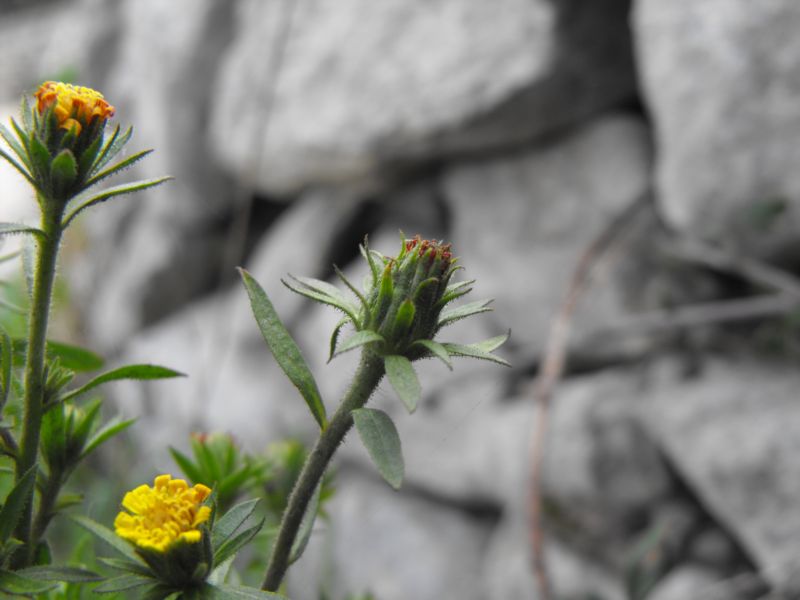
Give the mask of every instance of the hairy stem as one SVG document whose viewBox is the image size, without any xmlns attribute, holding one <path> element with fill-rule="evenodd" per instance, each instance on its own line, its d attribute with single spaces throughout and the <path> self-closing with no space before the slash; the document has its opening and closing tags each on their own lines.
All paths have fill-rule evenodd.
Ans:
<svg viewBox="0 0 800 600">
<path fill-rule="evenodd" d="M 313 448 L 308 456 L 290 496 L 270 558 L 262 587 L 265 591 L 276 591 L 281 584 L 289 565 L 291 551 L 307 507 L 333 455 L 353 424 L 352 411 L 364 406 L 377 386 L 384 374 L 384 366 L 383 359 L 372 352 L 365 350 L 352 384 L 326 428 L 322 431 Z"/>
<path fill-rule="evenodd" d="M 42 227 L 43 235 L 39 237 L 29 318 L 29 326 L 24 377 L 24 405 L 23 428 L 15 474 L 17 483 L 31 467 L 37 464 L 41 425 L 43 413 L 45 348 L 49 314 L 56 268 L 57 256 L 62 233 L 61 222 L 61 211 L 45 209 L 42 215 Z M 24 564 L 29 564 L 35 553 L 31 537 L 31 524 L 33 509 L 34 486 L 28 499 L 17 529 L 17 537 L 26 545 L 22 555 Z"/>
</svg>

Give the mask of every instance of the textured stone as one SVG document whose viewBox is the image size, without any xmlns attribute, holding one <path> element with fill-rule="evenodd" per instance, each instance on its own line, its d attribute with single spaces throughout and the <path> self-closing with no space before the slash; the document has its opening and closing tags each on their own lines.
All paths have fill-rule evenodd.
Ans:
<svg viewBox="0 0 800 600">
<path fill-rule="evenodd" d="M 480 296 L 495 298 L 493 318 L 502 330 L 512 325 L 512 344 L 526 354 L 534 354 L 542 348 L 554 313 L 566 294 L 567 286 L 580 255 L 614 217 L 644 193 L 647 187 L 650 151 L 647 131 L 639 120 L 619 115 L 612 115 L 592 122 L 567 137 L 554 140 L 550 144 L 520 154 L 457 166 L 445 173 L 443 185 L 454 220 L 451 240 L 470 278 L 478 279 Z M 625 271 L 620 266 L 618 271 L 606 269 L 579 306 L 592 308 L 578 312 L 575 319 L 576 335 L 626 315 L 625 286 L 618 283 Z M 624 263 L 625 252 L 617 251 L 617 263 Z"/>
<path fill-rule="evenodd" d="M 368 590 L 381 600 L 439 600 L 443 598 L 457 598 L 465 600 L 480 600 L 486 597 L 481 589 L 480 569 L 482 552 L 488 536 L 489 524 L 471 519 L 465 514 L 435 502 L 402 492 L 397 494 L 386 484 L 342 470 L 337 478 L 337 493 L 327 506 L 330 517 L 328 525 L 318 524 L 319 532 L 312 537 L 305 554 L 289 574 L 287 595 L 296 600 L 317 600 L 321 588 L 332 598 L 343 598 L 349 593 L 363 593 Z"/>
<path fill-rule="evenodd" d="M 696 379 L 681 381 L 665 368 L 656 392 L 648 395 L 647 423 L 669 460 L 711 513 L 739 543 L 773 585 L 797 594 L 796 576 L 800 523 L 795 502 L 800 492 L 800 407 L 794 399 L 800 380 L 794 367 L 741 359 L 710 362 Z"/>
<path fill-rule="evenodd" d="M 800 204 L 800 174 L 796 167 L 800 160 L 800 45 L 795 34 L 800 24 L 800 5 L 792 0 L 765 0 L 756 4 L 745 0 L 702 0 L 695 2 L 664 2 L 660 0 L 637 0 L 633 23 L 643 91 L 655 124 L 659 150 L 657 181 L 660 205 L 667 219 L 682 231 L 733 247 L 740 251 L 771 256 L 795 251 L 800 239 Z"/>
<path fill-rule="evenodd" d="M 371 2 L 367 0 L 344 0 L 333 5 L 316 0 L 295 5 L 284 54 L 277 56 L 287 3 L 255 1 L 239 2 L 235 37 L 220 66 L 213 125 L 214 148 L 220 160 L 236 175 L 255 178 L 262 190 L 285 194 L 309 184 L 374 179 L 385 165 L 413 162 L 447 153 L 477 150 L 524 141 L 630 96 L 632 86 L 625 0 L 563 2 L 504 0 L 489 5 L 456 0 Z"/>
</svg>

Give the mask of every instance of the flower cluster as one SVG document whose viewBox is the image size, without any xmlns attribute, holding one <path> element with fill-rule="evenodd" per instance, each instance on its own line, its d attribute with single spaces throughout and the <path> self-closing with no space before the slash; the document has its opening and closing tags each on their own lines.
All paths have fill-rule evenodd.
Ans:
<svg viewBox="0 0 800 600">
<path fill-rule="evenodd" d="M 68 84 L 60 82 L 49 81 L 42 84 L 35 94 L 39 114 L 44 115 L 48 110 L 52 109 L 58 128 L 69 130 L 74 129 L 77 137 L 84 128 L 90 125 L 93 119 L 98 118 L 104 122 L 115 114 L 115 109 L 104 98 L 102 94 L 90 88 Z"/>
<path fill-rule="evenodd" d="M 184 480 L 173 480 L 170 475 L 165 474 L 155 478 L 153 487 L 142 485 L 127 493 L 123 498 L 122 505 L 129 512 L 121 511 L 114 522 L 116 533 L 121 537 L 133 543 L 139 548 L 165 552 L 177 542 L 198 543 L 203 535 L 198 527 L 211 517 L 211 507 L 201 505 L 209 494 L 211 489 L 199 483 L 190 488 Z"/>
</svg>

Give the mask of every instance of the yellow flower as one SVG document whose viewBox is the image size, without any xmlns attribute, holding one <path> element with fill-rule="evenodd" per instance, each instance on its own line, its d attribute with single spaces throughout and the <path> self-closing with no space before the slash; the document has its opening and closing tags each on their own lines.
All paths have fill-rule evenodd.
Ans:
<svg viewBox="0 0 800 600">
<path fill-rule="evenodd" d="M 153 487 L 143 485 L 125 494 L 121 505 L 130 512 L 123 511 L 118 514 L 114 522 L 116 534 L 143 549 L 150 549 L 160 552 L 165 552 L 176 542 L 198 543 L 202 536 L 198 526 L 208 520 L 211 514 L 211 507 L 200 505 L 208 496 L 211 490 L 202 484 L 198 484 L 190 488 L 184 480 L 173 479 L 166 473 L 155 478 Z"/>
<path fill-rule="evenodd" d="M 59 127 L 68 130 L 75 128 L 75 134 L 80 135 L 81 130 L 85 127 L 96 117 L 106 120 L 114 115 L 115 109 L 104 98 L 102 94 L 90 88 L 68 84 L 60 82 L 49 81 L 42 84 L 35 94 L 37 101 L 37 109 L 41 115 L 52 107 Z"/>
</svg>

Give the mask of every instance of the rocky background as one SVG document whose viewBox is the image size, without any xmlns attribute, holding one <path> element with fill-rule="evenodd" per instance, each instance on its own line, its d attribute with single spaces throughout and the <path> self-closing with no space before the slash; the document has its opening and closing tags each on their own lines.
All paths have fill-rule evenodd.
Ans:
<svg viewBox="0 0 800 600">
<path fill-rule="evenodd" d="M 81 316 L 83 343 L 120 360 L 150 360 L 185 371 L 189 380 L 116 388 L 113 400 L 124 413 L 139 415 L 143 470 L 173 468 L 162 448 L 193 430 L 229 430 L 252 451 L 284 436 L 311 437 L 315 424 L 266 351 L 233 268 L 243 263 L 265 287 L 312 363 L 329 404 L 335 402 L 353 370 L 353 356 L 325 365 L 325 342 L 337 315 L 294 297 L 278 281 L 288 272 L 331 279 L 333 262 L 358 278 L 357 244 L 369 233 L 372 247 L 392 254 L 399 230 L 451 241 L 480 297 L 495 297 L 495 313 L 464 323 L 458 334 L 471 341 L 513 330 L 504 354 L 513 369 L 463 363 L 451 374 L 437 364 L 421 365 L 425 398 L 418 413 L 409 418 L 387 388 L 373 402 L 396 417 L 404 447 L 408 479 L 398 494 L 382 483 L 355 439 L 342 448 L 330 525 L 320 530 L 290 583 L 290 597 L 300 600 L 372 590 L 378 600 L 535 599 L 526 511 L 534 411 L 533 385 L 551 322 L 582 253 L 620 215 L 633 213 L 600 263 L 575 315 L 566 376 L 556 391 L 548 433 L 543 486 L 548 566 L 559 598 L 690 600 L 800 597 L 800 384 L 797 312 L 800 231 L 800 3 L 789 0 L 492 0 L 172 0 L 63 0 L 0 3 L 0 102 L 12 102 L 44 78 L 68 76 L 105 92 L 121 122 L 135 124 L 134 148 L 156 147 L 138 175 L 174 174 L 176 181 L 149 194 L 103 207 L 84 220 L 64 269 Z"/>
</svg>

